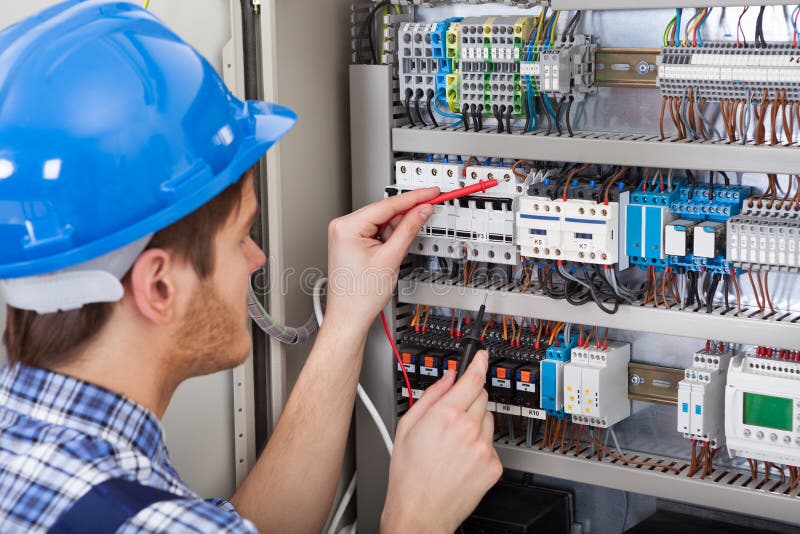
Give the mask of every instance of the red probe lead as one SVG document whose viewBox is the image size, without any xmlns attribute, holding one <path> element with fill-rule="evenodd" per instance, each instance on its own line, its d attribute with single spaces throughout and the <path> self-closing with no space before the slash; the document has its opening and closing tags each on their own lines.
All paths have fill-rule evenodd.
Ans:
<svg viewBox="0 0 800 534">
<path fill-rule="evenodd" d="M 497 179 L 482 181 L 476 184 L 444 193 L 426 202 L 426 204 L 435 205 L 467 196 L 480 192 L 487 192 L 485 191 L 500 184 Z M 384 331 L 393 351 L 403 376 L 405 385 L 408 392 L 409 404 L 409 408 L 414 405 L 413 393 L 408 376 L 399 351 L 391 333 L 387 319 L 384 311 L 381 311 L 381 318 Z M 381 224 L 375 238 L 380 237 L 388 226 L 391 220 Z M 397 215 L 403 215 L 411 210 L 407 210 Z"/>
<path fill-rule="evenodd" d="M 495 179 L 482 181 L 472 185 L 441 194 L 425 203 L 425 204 L 434 205 L 440 204 L 467 196 L 486 191 L 491 188 L 496 187 L 500 183 Z M 380 226 L 377 233 L 377 237 L 381 236 L 391 221 L 387 221 Z M 400 215 L 405 215 L 409 210 L 397 214 Z"/>
</svg>

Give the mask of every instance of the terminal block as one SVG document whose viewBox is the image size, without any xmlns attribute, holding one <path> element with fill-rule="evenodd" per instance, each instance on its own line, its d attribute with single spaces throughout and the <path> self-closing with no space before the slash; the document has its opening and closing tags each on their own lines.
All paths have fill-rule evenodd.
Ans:
<svg viewBox="0 0 800 534">
<path fill-rule="evenodd" d="M 530 17 L 480 17 L 463 19 L 460 24 L 460 67 L 461 73 L 460 96 L 460 107 L 467 106 L 472 110 L 484 115 L 506 118 L 510 115 L 523 116 L 520 65 L 525 41 L 530 34 L 534 19 Z"/>
<path fill-rule="evenodd" d="M 563 40 L 560 36 L 553 46 L 538 47 L 534 50 L 528 50 L 526 56 L 534 59 L 534 61 L 524 61 L 521 66 L 521 75 L 535 78 L 540 92 L 559 99 L 564 99 L 570 97 L 577 101 L 583 100 L 586 95 L 596 92 L 595 81 L 595 57 L 598 46 L 592 42 L 592 37 L 587 35 L 577 35 L 572 39 Z"/>
<path fill-rule="evenodd" d="M 574 423 L 603 428 L 608 428 L 630 416 L 630 403 L 627 396 L 628 368 L 630 362 L 631 348 L 629 343 L 611 342 L 601 348 L 587 347 L 577 347 L 572 349 L 570 362 L 565 364 L 563 381 L 564 409 L 566 413 L 571 415 Z"/>
<path fill-rule="evenodd" d="M 682 98 L 687 96 L 690 88 L 699 96 L 710 101 L 732 99 L 760 103 L 764 90 L 768 89 L 768 98 L 774 98 L 778 90 L 782 92 L 786 100 L 793 101 L 800 99 L 800 64 L 797 60 L 797 49 L 790 43 L 770 43 L 769 48 L 753 47 L 740 48 L 733 42 L 719 43 L 706 42 L 702 47 L 664 47 L 657 60 L 658 70 L 657 84 L 663 95 Z"/>
<path fill-rule="evenodd" d="M 437 30 L 437 24 L 408 22 L 401 25 L 398 34 L 398 60 L 400 91 L 401 99 L 408 99 L 413 102 L 427 103 L 430 95 L 437 95 L 437 76 L 441 66 L 439 58 L 434 57 L 431 35 Z"/>
<path fill-rule="evenodd" d="M 538 416 L 540 404 L 539 395 L 537 388 L 539 382 L 540 370 L 540 366 L 535 364 L 525 363 L 516 370 L 516 383 L 515 387 L 516 395 L 516 402 L 521 408 L 521 412 L 523 416 L 531 418 L 544 418 Z"/>
<path fill-rule="evenodd" d="M 731 186 L 716 185 L 713 190 L 706 183 L 692 188 L 686 185 L 679 187 L 679 196 L 671 203 L 671 211 L 680 218 L 701 221 L 712 221 L 725 222 L 742 211 L 744 201 L 750 197 L 752 191 L 750 187 L 737 185 Z"/>
<path fill-rule="evenodd" d="M 732 458 L 741 457 L 794 466 L 800 465 L 800 363 L 759 357 L 752 355 L 739 355 L 732 359 L 728 370 L 725 397 L 725 431 L 728 453 Z"/>
<path fill-rule="evenodd" d="M 695 353 L 692 367 L 685 370 L 685 377 L 678 385 L 678 406 L 677 429 L 686 438 L 708 443 L 714 448 L 724 445 L 724 400 L 728 366 L 733 355 L 731 351 L 721 352 L 710 350 Z"/>
<path fill-rule="evenodd" d="M 626 234 L 626 252 L 632 264 L 654 266 L 663 268 L 669 266 L 670 262 L 665 250 L 665 231 L 668 224 L 677 218 L 670 210 L 670 206 L 679 198 L 680 188 L 676 187 L 669 191 L 659 192 L 651 191 L 647 192 L 637 191 L 632 194 L 630 203 L 627 207 Z"/>
<path fill-rule="evenodd" d="M 768 269 L 777 271 L 800 272 L 800 219 L 793 213 L 784 218 L 761 216 L 742 215 L 732 218 L 727 225 L 727 257 L 734 266 L 743 269 Z"/>
<path fill-rule="evenodd" d="M 625 192 L 617 203 L 599 204 L 591 200 L 569 199 L 565 201 L 560 198 L 553 200 L 547 197 L 521 197 L 517 200 L 515 221 L 521 256 L 540 259 L 558 260 L 605 265 L 620 264 L 620 268 L 624 270 L 628 265 L 620 230 L 624 225 L 625 209 L 629 195 Z"/>
</svg>

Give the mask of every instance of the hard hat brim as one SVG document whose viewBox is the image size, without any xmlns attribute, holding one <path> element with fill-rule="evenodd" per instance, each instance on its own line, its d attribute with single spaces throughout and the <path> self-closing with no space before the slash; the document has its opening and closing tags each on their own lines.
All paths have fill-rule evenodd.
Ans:
<svg viewBox="0 0 800 534">
<path fill-rule="evenodd" d="M 199 165 L 184 175 L 161 186 L 166 196 L 174 193 L 173 200 L 164 209 L 129 227 L 103 238 L 69 250 L 63 250 L 55 254 L 0 266 L 0 279 L 12 279 L 50 273 L 88 261 L 129 244 L 147 235 L 157 232 L 196 210 L 233 184 L 275 144 L 293 128 L 297 121 L 297 114 L 288 108 L 276 104 L 249 100 L 245 103 L 244 137 L 236 154 L 225 168 L 215 175 L 207 165 Z"/>
</svg>

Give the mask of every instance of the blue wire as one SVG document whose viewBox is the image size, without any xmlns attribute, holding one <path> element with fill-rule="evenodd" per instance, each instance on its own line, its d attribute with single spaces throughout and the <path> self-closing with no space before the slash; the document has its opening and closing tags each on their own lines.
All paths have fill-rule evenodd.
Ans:
<svg viewBox="0 0 800 534">
<path fill-rule="evenodd" d="M 548 25 L 548 27 L 545 34 L 544 41 L 544 48 L 549 48 L 550 44 L 551 33 L 556 19 L 555 15 L 553 15 Z"/>
<path fill-rule="evenodd" d="M 443 112 L 439 107 L 440 102 L 438 99 L 434 104 L 433 108 L 435 112 L 445 117 L 459 119 L 458 121 L 449 125 L 452 128 L 457 127 L 463 124 L 463 120 L 461 116 L 456 114 L 447 112 Z"/>
<path fill-rule="evenodd" d="M 682 8 L 676 8 L 676 47 L 681 47 L 681 24 Z"/>
<path fill-rule="evenodd" d="M 797 13 L 800 9 L 800 5 L 794 9 L 790 18 L 794 30 L 796 34 L 800 35 L 800 31 L 799 31 L 795 21 L 795 17 Z"/>
<path fill-rule="evenodd" d="M 548 112 L 550 114 L 554 121 L 557 121 L 556 115 L 546 94 L 543 94 L 543 99 Z"/>
<path fill-rule="evenodd" d="M 539 125 L 539 121 L 533 105 L 533 85 L 531 76 L 527 74 L 526 78 L 528 90 L 528 104 L 533 120 L 533 130 L 538 130 Z M 533 58 L 536 39 L 538 34 L 538 26 L 535 27 L 530 40 L 530 44 L 527 53 L 527 61 L 531 62 Z"/>
</svg>

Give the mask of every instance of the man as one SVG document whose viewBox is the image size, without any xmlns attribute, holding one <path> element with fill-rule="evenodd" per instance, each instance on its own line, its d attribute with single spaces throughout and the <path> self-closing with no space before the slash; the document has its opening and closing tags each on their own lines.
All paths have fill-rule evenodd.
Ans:
<svg viewBox="0 0 800 534">
<path fill-rule="evenodd" d="M 159 422 L 177 386 L 186 379 L 239 365 L 250 351 L 246 296 L 248 276 L 266 260 L 248 233 L 258 210 L 250 167 L 295 123 L 294 113 L 282 107 L 234 99 L 208 63 L 152 15 L 133 4 L 95 0 L 69 0 L 0 32 L 0 289 L 9 305 L 5 341 L 11 365 L 0 372 L 0 531 L 237 532 L 319 532 L 330 509 L 342 462 L 367 331 L 376 315 L 389 301 L 399 266 L 413 238 L 433 210 L 418 205 L 438 194 L 436 190 L 423 190 L 382 201 L 330 223 L 329 269 L 332 289 L 323 326 L 266 450 L 230 502 L 200 500 L 172 469 Z M 488 357 L 482 352 L 458 384 L 450 374 L 429 390 L 399 422 L 381 530 L 388 532 L 453 532 L 502 472 L 492 444 L 493 427 L 483 386 Z M 380 240 L 373 238 L 380 224 L 393 220 Z"/>
</svg>

